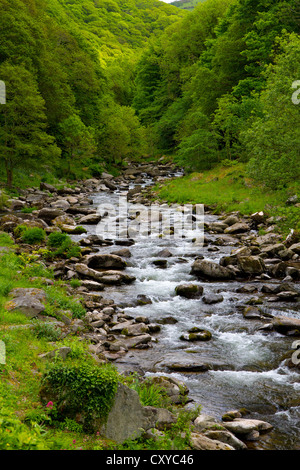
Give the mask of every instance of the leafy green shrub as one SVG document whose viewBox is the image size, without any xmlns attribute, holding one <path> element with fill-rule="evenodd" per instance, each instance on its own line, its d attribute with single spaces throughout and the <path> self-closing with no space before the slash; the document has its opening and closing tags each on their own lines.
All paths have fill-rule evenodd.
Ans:
<svg viewBox="0 0 300 470">
<path fill-rule="evenodd" d="M 55 248 L 61 247 L 68 239 L 68 241 L 71 240 L 69 236 L 65 233 L 57 232 L 53 232 L 48 236 L 47 245 L 51 247 L 57 247 Z"/>
<path fill-rule="evenodd" d="M 53 400 L 57 421 L 65 420 L 66 417 L 73 419 L 79 411 L 85 414 L 84 430 L 92 431 L 91 418 L 96 415 L 104 422 L 112 406 L 117 389 L 118 383 L 118 371 L 110 364 L 100 366 L 87 364 L 73 365 L 69 365 L 57 363 L 51 366 L 44 375 L 42 381 L 42 387 L 40 393 L 43 400 L 45 395 Z"/>
<path fill-rule="evenodd" d="M 73 242 L 70 236 L 65 233 L 54 232 L 49 235 L 47 242 L 47 245 L 51 248 L 56 248 L 56 250 L 49 252 L 47 256 L 48 258 L 59 257 L 64 257 L 68 258 L 75 257 L 80 257 L 81 253 L 81 249 L 80 246 Z"/>
<path fill-rule="evenodd" d="M 36 244 L 41 243 L 45 240 L 46 236 L 45 232 L 42 228 L 38 227 L 34 227 L 30 228 L 25 225 L 19 225 L 15 228 L 14 233 L 17 238 L 21 238 L 21 239 L 24 243 L 31 244 Z"/>
</svg>

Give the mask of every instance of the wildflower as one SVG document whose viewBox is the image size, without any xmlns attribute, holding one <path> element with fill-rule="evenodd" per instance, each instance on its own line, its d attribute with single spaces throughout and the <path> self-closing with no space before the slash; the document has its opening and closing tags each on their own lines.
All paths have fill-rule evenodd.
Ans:
<svg viewBox="0 0 300 470">
<path fill-rule="evenodd" d="M 53 402 L 51 401 L 49 401 L 46 406 L 48 408 L 52 408 L 53 406 Z"/>
</svg>

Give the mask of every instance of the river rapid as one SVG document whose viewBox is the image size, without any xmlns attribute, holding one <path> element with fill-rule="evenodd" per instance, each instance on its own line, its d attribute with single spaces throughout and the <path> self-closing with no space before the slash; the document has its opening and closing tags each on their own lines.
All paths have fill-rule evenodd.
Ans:
<svg viewBox="0 0 300 470">
<path fill-rule="evenodd" d="M 129 351 L 126 356 L 116 361 L 116 365 L 122 370 L 142 370 L 148 375 L 168 375 L 184 381 L 189 389 L 189 398 L 201 406 L 202 413 L 211 415 L 220 420 L 223 414 L 234 409 L 246 408 L 250 413 L 246 416 L 266 421 L 273 425 L 275 429 L 258 440 L 247 444 L 250 449 L 277 450 L 300 450 L 300 376 L 296 369 L 285 367 L 285 359 L 290 355 L 294 338 L 259 329 L 262 325 L 261 320 L 244 318 L 242 310 L 256 294 L 237 292 L 246 283 L 235 281 L 201 281 L 191 274 L 191 266 L 197 256 L 217 262 L 223 255 L 229 255 L 235 244 L 229 240 L 226 244 L 219 243 L 219 234 L 207 234 L 205 246 L 197 245 L 192 241 L 193 234 L 186 233 L 184 238 L 139 236 L 129 248 L 132 256 L 126 260 L 128 264 L 125 272 L 137 278 L 133 284 L 107 287 L 103 293 L 104 298 L 112 299 L 125 313 L 132 317 L 145 316 L 153 323 L 160 323 L 161 331 L 153 334 L 153 341 L 150 348 Z M 212 293 L 222 293 L 223 301 L 213 304 L 205 304 L 202 299 L 189 299 L 176 295 L 175 289 L 179 284 L 190 283 L 202 285 L 205 295 Z M 265 302 L 260 307 L 270 314 L 300 318 L 299 303 Z M 114 191 L 102 191 L 92 195 L 93 206 L 117 205 L 127 191 L 121 188 Z M 180 337 L 194 326 L 210 331 L 212 336 L 211 341 L 193 342 L 183 341 Z M 189 371 L 171 366 L 172 364 L 209 364 L 208 370 Z M 168 249 L 172 255 L 166 258 L 164 267 L 153 263 L 160 258 L 159 254 L 162 249 Z M 162 204 L 158 207 L 162 214 L 174 213 L 174 206 Z M 150 304 L 136 305 L 138 295 L 146 295 L 152 300 Z M 265 281 L 255 279 L 246 282 L 259 290 Z M 208 223 L 219 220 L 216 215 L 205 213 L 204 221 Z M 99 253 L 110 253 L 115 249 L 123 247 L 101 246 Z M 87 235 L 96 234 L 96 228 L 92 225 L 86 225 Z M 152 185 L 152 179 L 145 177 L 142 186 Z M 281 280 L 271 280 L 275 284 Z M 134 182 L 129 188 L 134 188 Z"/>
</svg>

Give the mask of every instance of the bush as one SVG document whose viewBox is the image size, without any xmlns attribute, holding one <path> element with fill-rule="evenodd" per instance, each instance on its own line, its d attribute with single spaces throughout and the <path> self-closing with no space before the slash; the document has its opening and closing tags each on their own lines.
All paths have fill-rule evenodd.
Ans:
<svg viewBox="0 0 300 470">
<path fill-rule="evenodd" d="M 57 232 L 53 232 L 48 236 L 47 245 L 51 247 L 57 247 L 55 248 L 62 246 L 67 240 L 69 241 L 70 240 L 71 241 L 70 237 L 65 233 Z"/>
<path fill-rule="evenodd" d="M 81 248 L 77 244 L 73 242 L 70 236 L 65 233 L 54 232 L 49 235 L 47 242 L 47 245 L 51 248 L 55 248 L 57 249 L 47 254 L 49 258 L 53 257 L 57 257 L 59 256 L 68 258 L 75 257 L 79 257 L 81 254 Z"/>
<path fill-rule="evenodd" d="M 25 229 L 21 228 L 20 235 L 21 233 L 21 239 L 24 243 L 29 244 L 37 244 L 41 243 L 45 240 L 46 236 L 46 235 L 45 231 L 41 228 L 37 227 L 30 228 L 26 227 Z M 18 226 L 21 227 L 23 226 Z"/>
<path fill-rule="evenodd" d="M 84 364 L 76 365 L 54 364 L 43 376 L 40 394 L 43 401 L 52 400 L 55 406 L 55 414 L 58 422 L 66 419 L 64 418 L 74 419 L 79 411 L 85 415 L 84 424 L 84 429 L 90 431 L 94 428 L 91 422 L 92 418 L 96 416 L 104 422 L 112 406 L 117 389 L 118 383 L 118 372 L 111 364 L 101 366 L 97 365 Z"/>
</svg>

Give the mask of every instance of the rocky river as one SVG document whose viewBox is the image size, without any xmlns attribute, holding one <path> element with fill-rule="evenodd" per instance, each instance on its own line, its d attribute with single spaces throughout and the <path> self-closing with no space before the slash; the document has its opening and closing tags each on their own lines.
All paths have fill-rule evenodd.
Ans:
<svg viewBox="0 0 300 470">
<path fill-rule="evenodd" d="M 58 263 L 57 270 L 64 279 L 80 278 L 84 281 L 79 291 L 92 299 L 89 304 L 91 321 L 99 338 L 92 352 L 114 363 L 122 373 L 135 371 L 146 376 L 167 376 L 184 382 L 189 390 L 189 406 L 196 403 L 201 405 L 201 412 L 219 419 L 230 410 L 245 409 L 248 418 L 266 421 L 273 426 L 273 430 L 247 443 L 249 449 L 280 450 L 300 450 L 300 380 L 297 347 L 300 334 L 299 286 L 300 274 L 300 245 L 298 240 L 282 240 L 274 229 L 273 221 L 262 213 L 243 218 L 238 213 L 217 215 L 207 206 L 199 216 L 194 210 L 187 216 L 193 224 L 180 236 L 174 236 L 172 226 L 175 216 L 183 213 L 183 207 L 161 203 L 155 206 L 159 214 L 158 220 L 171 220 L 171 229 L 157 235 L 147 230 L 135 237 L 134 229 L 129 237 L 101 237 L 103 226 L 99 228 L 99 220 L 105 221 L 109 228 L 121 226 L 124 220 L 136 222 L 137 216 L 116 209 L 124 196 L 134 210 L 138 204 L 150 205 L 148 191 L 153 183 L 170 177 L 181 177 L 181 172 L 163 165 L 157 174 L 137 165 L 135 170 L 117 178 L 105 174 L 101 180 L 88 181 L 85 186 L 89 200 L 88 209 L 79 211 L 78 191 L 62 196 L 59 200 L 70 199 L 66 206 L 52 204 L 52 208 L 60 208 L 85 229 L 87 233 L 70 235 L 83 247 L 86 258 L 82 261 L 71 260 L 67 267 Z M 201 243 L 194 238 L 196 227 L 203 229 Z M 101 315 L 97 315 L 97 297 L 104 307 Z M 111 267 L 107 264 L 103 265 L 104 255 L 108 255 L 106 262 L 114 262 Z M 264 235 L 257 233 L 260 227 L 265 228 Z M 42 213 L 36 215 L 44 221 Z M 110 326 L 106 327 L 109 314 Z"/>
</svg>

